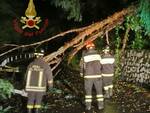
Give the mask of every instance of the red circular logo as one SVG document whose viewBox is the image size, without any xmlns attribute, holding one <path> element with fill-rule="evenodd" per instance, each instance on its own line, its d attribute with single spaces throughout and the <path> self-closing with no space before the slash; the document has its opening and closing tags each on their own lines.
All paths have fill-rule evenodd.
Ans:
<svg viewBox="0 0 150 113">
<path fill-rule="evenodd" d="M 34 21 L 30 19 L 30 20 L 27 21 L 27 25 L 31 27 L 35 25 L 35 21 Z"/>
</svg>

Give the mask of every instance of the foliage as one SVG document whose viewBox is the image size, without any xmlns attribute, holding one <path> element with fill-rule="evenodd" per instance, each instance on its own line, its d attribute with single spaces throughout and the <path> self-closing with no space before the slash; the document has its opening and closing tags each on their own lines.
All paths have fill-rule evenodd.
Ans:
<svg viewBox="0 0 150 113">
<path fill-rule="evenodd" d="M 144 41 L 142 37 L 143 36 L 139 34 L 141 33 L 137 32 L 136 35 L 135 39 L 132 44 L 132 48 L 135 49 L 142 49 L 144 46 Z"/>
<path fill-rule="evenodd" d="M 0 99 L 6 99 L 11 97 L 12 90 L 14 89 L 13 85 L 9 82 L 6 80 L 0 79 Z"/>
<path fill-rule="evenodd" d="M 146 42 L 146 38 L 144 38 L 147 34 L 144 33 L 146 32 L 142 25 L 142 22 L 139 16 L 137 15 L 130 15 L 126 17 L 125 20 L 124 24 L 121 25 L 116 27 L 115 30 L 115 38 L 116 36 L 115 41 L 115 54 L 116 64 L 116 68 L 115 73 L 116 77 L 119 77 L 121 69 L 120 67 L 121 67 L 120 65 L 121 55 L 120 51 L 122 43 L 122 39 L 121 37 L 123 33 L 121 32 L 123 32 L 128 28 L 132 29 L 131 30 L 131 33 L 128 34 L 128 40 L 129 44 L 128 42 L 127 48 L 132 49 L 143 49 L 147 43 Z"/>
<path fill-rule="evenodd" d="M 63 91 L 57 88 L 51 88 L 47 91 L 50 93 L 61 94 Z"/>
<path fill-rule="evenodd" d="M 7 106 L 9 107 L 3 108 L 1 105 L 0 107 L 0 113 L 9 113 L 11 108 L 13 107 Z"/>
<path fill-rule="evenodd" d="M 13 28 L 12 23 L 14 17 L 18 17 L 18 16 L 15 11 L 17 9 L 12 10 L 12 4 L 9 3 L 9 0 L 1 0 L 0 3 L 0 8 L 1 6 L 0 11 L 0 19 L 1 17 L 0 26 L 1 24 L 0 29 L 0 42 L 5 43 L 15 42 L 19 42 L 20 40 L 20 36 L 15 32 Z"/>
<path fill-rule="evenodd" d="M 81 56 L 77 55 L 75 55 L 71 61 L 71 65 L 74 69 L 78 70 L 79 69 L 79 65 Z"/>
<path fill-rule="evenodd" d="M 150 0 L 140 0 L 140 4 L 139 11 L 142 22 L 143 22 L 146 29 L 149 34 L 150 34 Z"/>
<path fill-rule="evenodd" d="M 131 45 L 131 48 L 134 49 L 143 49 L 144 48 L 145 40 L 143 39 L 144 35 L 145 31 L 146 32 L 144 28 L 143 30 L 142 22 L 139 16 L 137 15 L 133 16 L 127 16 L 126 18 L 125 27 L 127 28 L 128 27 L 132 30 L 135 35 L 135 37 Z"/>
<path fill-rule="evenodd" d="M 120 74 L 119 74 L 121 70 L 120 65 L 120 59 L 121 55 L 120 50 L 121 38 L 119 34 L 119 30 L 124 28 L 120 26 L 118 26 L 114 29 L 116 30 L 115 34 L 116 38 L 115 47 L 116 48 L 115 51 L 115 63 L 116 67 L 115 74 L 116 79 Z"/>
<path fill-rule="evenodd" d="M 64 9 L 64 11 L 68 12 L 67 20 L 68 18 L 68 20 L 73 19 L 76 21 L 81 21 L 82 19 L 82 18 L 80 10 L 80 5 L 79 0 L 52 0 L 52 4 L 53 4 L 57 7 L 62 7 L 60 8 Z"/>
<path fill-rule="evenodd" d="M 48 103 L 42 103 L 42 110 L 41 108 L 42 112 L 46 112 L 49 108 L 49 107 Z"/>
<path fill-rule="evenodd" d="M 102 37 L 98 37 L 95 41 L 96 42 L 94 42 L 97 48 L 95 48 L 99 51 L 102 51 L 103 48 L 104 50 L 105 44 L 104 36 L 100 36 Z"/>
<path fill-rule="evenodd" d="M 117 82 L 114 86 L 114 93 L 113 100 L 119 104 L 117 105 L 120 105 L 121 106 L 124 113 L 148 113 L 149 109 L 149 92 L 145 89 L 141 87 L 139 87 L 133 84 L 134 83 L 129 83 L 121 81 L 117 81 Z"/>
</svg>

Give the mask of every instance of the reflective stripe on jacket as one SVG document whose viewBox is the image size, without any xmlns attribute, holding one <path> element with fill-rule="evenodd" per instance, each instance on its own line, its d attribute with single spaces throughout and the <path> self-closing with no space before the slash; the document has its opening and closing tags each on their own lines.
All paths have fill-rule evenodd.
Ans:
<svg viewBox="0 0 150 113">
<path fill-rule="evenodd" d="M 83 56 L 81 60 L 82 60 L 82 63 L 80 65 L 81 69 L 80 67 L 81 71 L 79 72 L 83 73 L 84 71 L 85 78 L 88 78 L 89 75 L 89 78 L 92 78 L 93 75 L 94 79 L 96 77 L 97 78 L 101 77 L 101 64 L 100 63 L 101 57 L 97 52 L 96 50 L 92 49 L 93 50 L 89 50 L 85 53 L 83 53 Z"/>
<path fill-rule="evenodd" d="M 52 74 L 52 72 L 50 66 L 40 58 L 39 59 L 35 59 L 28 67 L 26 74 L 26 91 L 31 91 L 40 92 L 44 92 L 46 91 L 46 87 L 48 82 L 49 81 L 53 79 Z"/>
<path fill-rule="evenodd" d="M 109 55 L 103 55 L 101 61 L 100 61 L 102 65 L 102 75 L 105 76 L 105 75 L 108 76 L 112 76 L 112 75 L 114 72 L 114 62 L 115 60 L 113 56 Z"/>
</svg>

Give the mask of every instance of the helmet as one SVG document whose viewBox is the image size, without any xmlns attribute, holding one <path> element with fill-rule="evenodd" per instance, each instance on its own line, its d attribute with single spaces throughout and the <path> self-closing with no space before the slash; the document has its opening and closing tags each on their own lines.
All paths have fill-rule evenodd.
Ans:
<svg viewBox="0 0 150 113">
<path fill-rule="evenodd" d="M 35 50 L 34 55 L 39 56 L 44 56 L 44 50 L 42 49 L 38 50 Z"/>
<path fill-rule="evenodd" d="M 93 47 L 91 48 L 95 47 L 94 43 L 92 42 L 87 42 L 86 45 L 87 50 L 88 48 Z"/>
<path fill-rule="evenodd" d="M 107 45 L 103 50 L 103 52 L 109 52 L 110 50 L 109 46 Z"/>
</svg>

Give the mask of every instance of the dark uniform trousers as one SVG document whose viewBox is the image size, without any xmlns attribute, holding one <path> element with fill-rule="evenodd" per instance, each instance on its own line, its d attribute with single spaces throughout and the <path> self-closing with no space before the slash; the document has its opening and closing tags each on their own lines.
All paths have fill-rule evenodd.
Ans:
<svg viewBox="0 0 150 113">
<path fill-rule="evenodd" d="M 103 75 L 102 73 L 103 77 L 103 81 L 104 89 L 106 93 L 106 98 L 108 98 L 112 96 L 113 94 L 112 90 L 113 88 L 113 74 L 110 74 L 110 76 L 105 76 L 105 74 Z M 109 75 L 109 74 L 108 73 L 108 75 Z"/>
<path fill-rule="evenodd" d="M 41 104 L 42 98 L 44 94 L 43 92 L 28 92 L 28 99 L 27 108 L 30 109 L 37 108 L 41 108 Z"/>
<path fill-rule="evenodd" d="M 96 98 L 98 102 L 98 106 L 101 106 L 101 103 L 103 103 L 103 99 L 102 88 L 102 78 L 85 78 L 85 82 L 84 80 L 85 84 L 84 82 L 85 87 L 85 91 L 86 93 L 85 98 L 86 106 L 87 108 L 91 108 L 92 96 L 92 88 L 94 84 L 96 91 L 97 95 L 96 93 Z"/>
<path fill-rule="evenodd" d="M 112 76 L 104 76 L 102 73 L 103 77 L 103 81 L 104 89 L 108 90 L 106 89 L 111 88 L 113 88 L 113 83 L 112 85 L 113 81 L 113 73 Z"/>
</svg>

